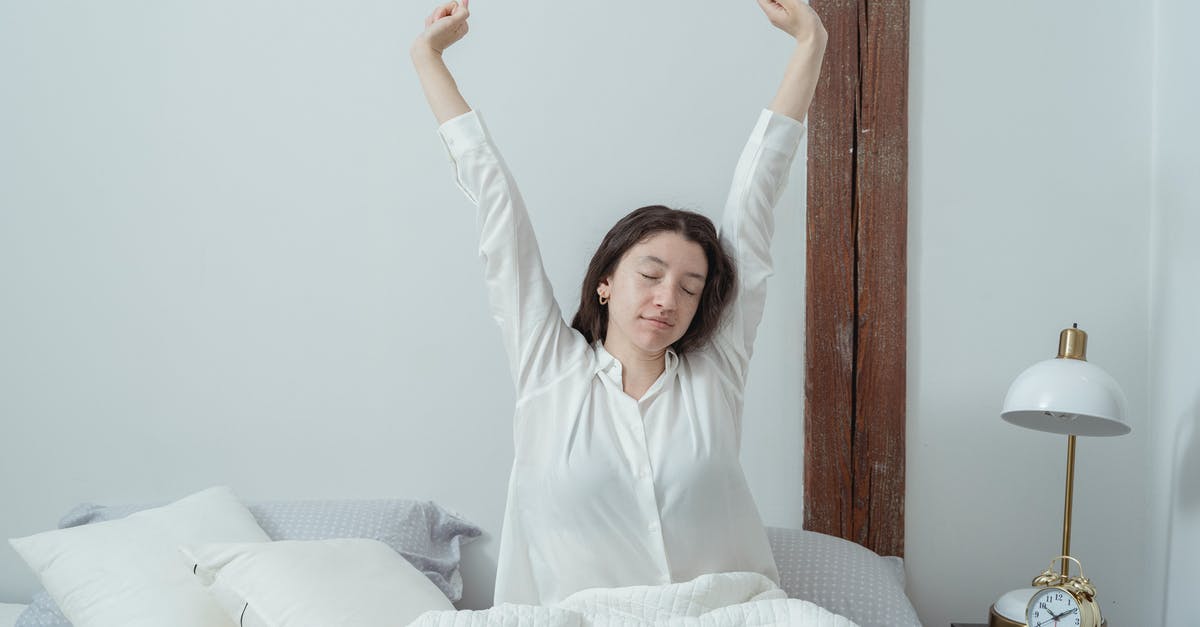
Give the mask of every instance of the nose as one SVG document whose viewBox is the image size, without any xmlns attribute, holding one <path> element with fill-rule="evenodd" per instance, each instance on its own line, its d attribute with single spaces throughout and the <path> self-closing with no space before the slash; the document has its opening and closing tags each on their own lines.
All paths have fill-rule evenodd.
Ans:
<svg viewBox="0 0 1200 627">
<path fill-rule="evenodd" d="M 654 304 L 664 310 L 671 311 L 675 310 L 677 297 L 676 290 L 676 286 L 666 281 L 664 281 L 657 286 L 654 295 Z"/>
</svg>

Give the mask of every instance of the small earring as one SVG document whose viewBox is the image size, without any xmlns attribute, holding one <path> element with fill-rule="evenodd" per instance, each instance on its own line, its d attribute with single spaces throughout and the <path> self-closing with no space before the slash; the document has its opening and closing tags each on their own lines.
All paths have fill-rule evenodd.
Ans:
<svg viewBox="0 0 1200 627">
<path fill-rule="evenodd" d="M 608 297 L 604 296 L 605 295 L 600 295 L 599 298 L 599 304 L 603 306 L 604 305 L 606 305 L 609 301 Z"/>
</svg>

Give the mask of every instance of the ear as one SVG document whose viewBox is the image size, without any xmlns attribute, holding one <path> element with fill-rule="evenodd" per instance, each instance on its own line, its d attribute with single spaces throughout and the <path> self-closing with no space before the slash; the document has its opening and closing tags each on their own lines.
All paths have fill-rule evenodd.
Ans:
<svg viewBox="0 0 1200 627">
<path fill-rule="evenodd" d="M 597 294 L 606 293 L 611 293 L 611 276 L 607 277 L 602 277 L 597 287 Z"/>
</svg>

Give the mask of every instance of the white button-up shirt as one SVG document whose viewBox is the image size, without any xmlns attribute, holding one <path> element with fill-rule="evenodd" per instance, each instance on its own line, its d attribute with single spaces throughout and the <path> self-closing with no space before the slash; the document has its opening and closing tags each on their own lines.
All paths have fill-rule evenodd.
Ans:
<svg viewBox="0 0 1200 627">
<path fill-rule="evenodd" d="M 623 392 L 622 365 L 599 341 L 590 344 L 564 321 L 544 269 L 522 197 L 477 112 L 472 111 L 444 122 L 439 131 L 456 170 L 457 185 L 478 208 L 480 247 L 493 316 L 501 329 L 517 396 L 514 424 L 515 452 L 500 543 L 495 603 L 552 604 L 583 588 L 675 583 L 713 572 L 756 571 L 778 581 L 778 574 L 763 526 L 739 461 L 744 386 L 755 334 L 765 304 L 765 284 L 772 271 L 769 246 L 774 227 L 772 211 L 785 186 L 792 161 L 805 135 L 805 124 L 764 109 L 742 153 L 720 227 L 722 243 L 737 261 L 738 285 L 720 328 L 710 344 L 681 356 L 668 349 L 664 372 L 639 400 Z"/>
</svg>

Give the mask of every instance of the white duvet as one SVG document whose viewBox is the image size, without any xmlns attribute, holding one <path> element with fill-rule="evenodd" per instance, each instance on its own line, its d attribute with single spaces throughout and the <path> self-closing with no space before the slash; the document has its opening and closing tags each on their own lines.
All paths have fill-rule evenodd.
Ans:
<svg viewBox="0 0 1200 627">
<path fill-rule="evenodd" d="M 584 590 L 571 595 L 555 606 L 502 604 L 487 610 L 431 611 L 420 616 L 408 627 L 640 627 L 644 626 L 681 627 L 789 626 L 794 627 L 858 627 L 851 621 L 810 602 L 789 598 L 774 582 L 761 574 L 740 572 L 703 575 L 689 582 L 663 585 Z"/>
</svg>

